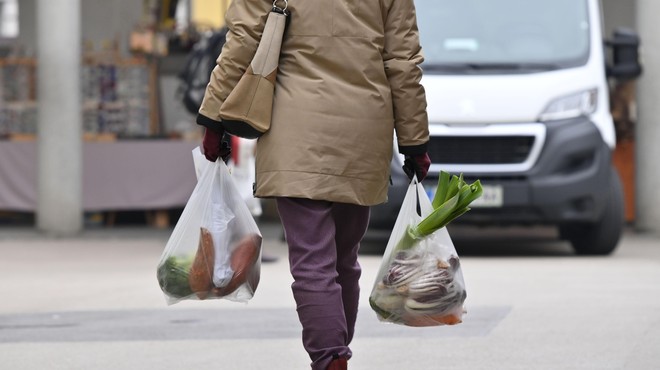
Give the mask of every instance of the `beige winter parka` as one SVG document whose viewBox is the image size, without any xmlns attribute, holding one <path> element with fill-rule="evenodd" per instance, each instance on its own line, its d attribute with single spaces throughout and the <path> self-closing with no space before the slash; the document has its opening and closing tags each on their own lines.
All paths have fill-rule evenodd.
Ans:
<svg viewBox="0 0 660 370">
<path fill-rule="evenodd" d="M 256 197 L 293 197 L 371 206 L 386 201 L 395 132 L 401 154 L 425 154 L 428 137 L 428 124 L 425 92 L 420 84 L 422 56 L 413 0 L 289 0 L 290 20 L 283 42 L 276 85 L 271 130 L 258 139 L 256 159 Z M 255 53 L 272 0 L 233 0 L 226 17 L 229 30 L 226 42 L 212 75 L 197 120 L 199 124 L 209 127 L 220 125 L 219 108 L 242 75 Z"/>
</svg>

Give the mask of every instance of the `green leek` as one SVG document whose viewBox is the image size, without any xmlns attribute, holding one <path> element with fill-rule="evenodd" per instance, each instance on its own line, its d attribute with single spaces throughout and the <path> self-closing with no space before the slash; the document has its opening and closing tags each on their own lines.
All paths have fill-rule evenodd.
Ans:
<svg viewBox="0 0 660 370">
<path fill-rule="evenodd" d="M 463 175 L 457 176 L 442 171 L 440 175 L 435 195 L 432 203 L 434 211 L 416 225 L 410 225 L 397 245 L 395 250 L 405 250 L 413 247 L 420 240 L 445 226 L 458 217 L 470 210 L 469 205 L 483 194 L 483 189 L 479 179 L 472 184 L 468 184 L 463 180 Z"/>
</svg>

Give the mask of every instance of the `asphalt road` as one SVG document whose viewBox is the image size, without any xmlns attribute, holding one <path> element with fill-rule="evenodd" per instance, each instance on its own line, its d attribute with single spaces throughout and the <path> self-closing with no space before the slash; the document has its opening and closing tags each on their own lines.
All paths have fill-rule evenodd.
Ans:
<svg viewBox="0 0 660 370">
<path fill-rule="evenodd" d="M 264 369 L 283 370 L 308 369 L 308 359 L 300 344 L 300 330 L 291 293 L 285 246 L 280 240 L 277 225 L 264 225 L 265 253 L 279 259 L 262 265 L 262 279 L 256 295 L 247 305 L 224 301 L 189 301 L 167 306 L 155 278 L 155 268 L 169 232 L 120 229 L 88 232 L 73 239 L 47 239 L 28 230 L 0 230 L 0 369 L 23 370 L 174 369 Z M 566 243 L 556 241 L 552 230 L 449 229 L 461 256 L 468 291 L 467 310 L 463 323 L 453 327 L 411 328 L 379 322 L 366 302 L 381 258 L 372 251 L 382 248 L 383 239 L 370 234 L 361 257 L 363 298 L 349 369 L 660 369 L 660 238 L 628 232 L 617 251 L 609 257 L 576 257 Z"/>
</svg>

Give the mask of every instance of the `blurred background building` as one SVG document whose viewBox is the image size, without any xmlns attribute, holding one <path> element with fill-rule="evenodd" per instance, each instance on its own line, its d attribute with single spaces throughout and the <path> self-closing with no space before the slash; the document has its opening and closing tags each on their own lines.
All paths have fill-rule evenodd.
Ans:
<svg viewBox="0 0 660 370">
<path fill-rule="evenodd" d="M 195 184 L 189 153 L 201 140 L 201 132 L 182 105 L 179 93 L 179 75 L 193 46 L 205 31 L 221 29 L 229 0 L 0 0 L 0 224 L 36 224 L 46 230 L 66 233 L 97 225 L 113 225 L 125 218 L 156 227 L 167 227 L 172 225 Z M 627 220 L 644 229 L 660 231 L 660 203 L 653 191 L 660 183 L 660 171 L 652 158 L 658 158 L 659 125 L 655 122 L 660 114 L 657 102 L 660 76 L 657 71 L 660 60 L 660 35 L 653 31 L 653 14 L 660 14 L 660 3 L 656 0 L 603 0 L 606 39 L 617 27 L 627 27 L 640 32 L 645 73 L 638 83 L 612 89 L 614 96 L 612 110 L 619 129 L 620 144 L 614 157 L 626 190 Z M 80 63 L 69 71 L 47 62 L 57 50 L 74 53 Z M 61 108 L 73 100 L 79 101 L 80 115 L 69 118 Z M 58 79 L 71 79 L 79 89 L 74 93 L 63 88 Z M 79 149 L 67 142 L 79 133 L 84 139 Z M 53 96 L 48 103 L 39 99 L 39 94 Z M 80 40 L 80 48 L 72 47 L 75 40 Z M 74 218 L 64 226 L 62 218 Z M 47 45 L 63 43 L 49 49 Z M 71 215 L 62 208 L 72 209 Z"/>
</svg>

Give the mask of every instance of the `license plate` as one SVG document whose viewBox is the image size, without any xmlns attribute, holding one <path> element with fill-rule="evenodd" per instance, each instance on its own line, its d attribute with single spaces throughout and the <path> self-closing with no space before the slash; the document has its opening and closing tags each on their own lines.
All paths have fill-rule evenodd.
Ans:
<svg viewBox="0 0 660 370">
<path fill-rule="evenodd" d="M 482 185 L 483 190 L 483 194 L 478 199 L 471 203 L 470 207 L 477 208 L 497 208 L 503 206 L 503 187 L 500 185 Z"/>
</svg>

